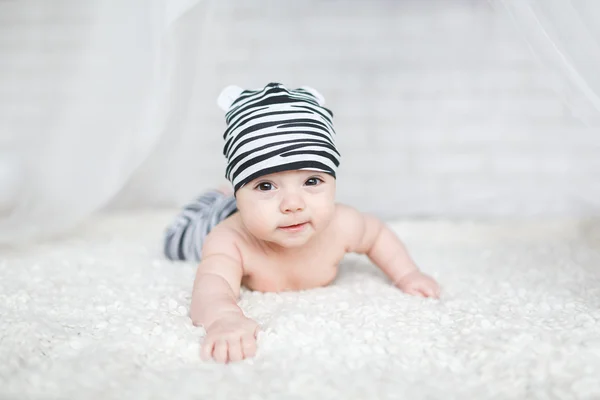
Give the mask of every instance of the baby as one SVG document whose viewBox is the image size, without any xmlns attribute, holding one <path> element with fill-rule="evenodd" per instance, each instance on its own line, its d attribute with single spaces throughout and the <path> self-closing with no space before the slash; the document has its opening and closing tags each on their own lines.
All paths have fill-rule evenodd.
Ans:
<svg viewBox="0 0 600 400">
<path fill-rule="evenodd" d="M 364 254 L 389 277 L 395 286 L 407 294 L 438 298 L 440 289 L 435 280 L 421 272 L 410 257 L 403 243 L 380 220 L 335 202 L 336 172 L 340 157 L 336 147 L 331 111 L 324 107 L 324 98 L 313 88 L 289 89 L 280 84 L 271 83 L 260 90 L 246 90 L 233 86 L 224 89 L 219 98 L 219 104 L 226 112 L 227 128 L 224 135 L 224 152 L 227 162 L 226 176 L 233 186 L 233 193 L 215 191 L 207 193 L 185 208 L 166 233 L 165 254 L 170 260 L 200 260 L 193 288 L 190 313 L 194 325 L 202 325 L 207 332 L 201 350 L 203 359 L 212 359 L 223 363 L 237 361 L 254 356 L 256 349 L 257 323 L 246 317 L 237 304 L 242 284 L 250 290 L 269 292 L 296 291 L 325 286 L 335 280 L 340 260 L 349 252 Z"/>
</svg>

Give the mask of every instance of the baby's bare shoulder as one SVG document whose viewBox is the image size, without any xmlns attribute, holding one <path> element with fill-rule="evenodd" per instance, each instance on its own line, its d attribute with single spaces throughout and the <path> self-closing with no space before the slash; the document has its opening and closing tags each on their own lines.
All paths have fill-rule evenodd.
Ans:
<svg viewBox="0 0 600 400">
<path fill-rule="evenodd" d="M 253 253 L 256 247 L 256 241 L 243 226 L 240 215 L 237 213 L 218 224 L 207 236 L 205 242 L 205 247 L 207 244 L 212 248 L 219 250 L 228 249 L 228 251 L 236 251 L 240 260 L 244 260 L 246 255 Z"/>
<path fill-rule="evenodd" d="M 338 203 L 336 207 L 333 221 L 335 229 L 341 230 L 345 230 L 353 228 L 357 228 L 361 226 L 364 222 L 364 214 L 355 208 L 347 205 Z"/>
<path fill-rule="evenodd" d="M 334 236 L 340 238 L 344 246 L 349 250 L 356 246 L 356 242 L 360 240 L 365 228 L 365 218 L 364 214 L 355 208 L 344 204 L 336 204 L 336 208 L 333 220 L 330 226 L 331 232 Z"/>
<path fill-rule="evenodd" d="M 241 261 L 241 250 L 244 246 L 244 238 L 238 224 L 233 217 L 228 219 L 214 227 L 208 234 L 205 239 L 202 252 L 204 256 L 215 254 L 223 254 Z"/>
</svg>

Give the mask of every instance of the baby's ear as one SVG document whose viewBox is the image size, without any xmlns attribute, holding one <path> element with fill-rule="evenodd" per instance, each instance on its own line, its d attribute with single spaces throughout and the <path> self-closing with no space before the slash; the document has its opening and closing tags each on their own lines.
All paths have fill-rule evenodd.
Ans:
<svg viewBox="0 0 600 400">
<path fill-rule="evenodd" d="M 239 96 L 242 93 L 243 89 L 235 85 L 231 85 L 224 88 L 221 92 L 217 99 L 217 103 L 222 110 L 228 112 L 232 104 Z"/>
<path fill-rule="evenodd" d="M 315 89 L 311 87 L 305 86 L 303 86 L 300 88 L 311 94 L 316 98 L 320 106 L 324 106 L 325 104 L 325 99 L 322 94 L 321 94 Z"/>
</svg>

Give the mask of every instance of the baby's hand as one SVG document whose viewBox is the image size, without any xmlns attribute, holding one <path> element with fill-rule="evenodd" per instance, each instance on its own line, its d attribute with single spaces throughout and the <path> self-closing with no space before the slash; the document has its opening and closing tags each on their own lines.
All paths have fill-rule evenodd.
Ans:
<svg viewBox="0 0 600 400">
<path fill-rule="evenodd" d="M 411 295 L 427 297 L 439 298 L 440 292 L 440 288 L 438 284 L 434 279 L 418 270 L 416 270 L 406 275 L 394 284 L 404 292 Z"/>
<path fill-rule="evenodd" d="M 207 360 L 213 358 L 218 362 L 223 363 L 239 361 L 254 356 L 256 351 L 256 336 L 258 329 L 258 324 L 254 321 L 236 313 L 224 316 L 212 323 L 207 329 L 207 333 L 202 346 L 201 353 L 202 359 Z"/>
</svg>

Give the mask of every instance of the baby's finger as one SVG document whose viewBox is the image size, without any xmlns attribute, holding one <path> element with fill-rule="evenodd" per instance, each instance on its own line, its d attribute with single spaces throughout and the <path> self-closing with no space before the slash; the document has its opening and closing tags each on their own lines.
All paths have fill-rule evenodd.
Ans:
<svg viewBox="0 0 600 400">
<path fill-rule="evenodd" d="M 229 354 L 229 360 L 233 362 L 237 362 L 242 360 L 243 358 L 242 348 L 241 343 L 241 339 L 230 339 L 232 340 L 228 340 Z"/>
<path fill-rule="evenodd" d="M 214 345 L 214 341 L 211 337 L 207 336 L 208 337 L 205 337 L 201 347 L 201 359 L 205 361 L 211 360 L 213 351 Z"/>
<path fill-rule="evenodd" d="M 431 287 L 430 286 L 431 297 L 436 298 L 434 299 L 439 299 L 440 295 L 440 291 L 438 286 L 436 285 Z"/>
<path fill-rule="evenodd" d="M 422 292 L 425 297 L 435 297 L 435 290 L 433 287 L 427 286 L 423 286 L 425 287 L 421 288 L 421 294 Z"/>
<path fill-rule="evenodd" d="M 252 357 L 256 354 L 256 339 L 254 335 L 245 335 L 241 337 L 241 342 L 243 354 L 245 358 Z"/>
<path fill-rule="evenodd" d="M 223 339 L 220 339 L 215 342 L 213 355 L 215 360 L 218 362 L 222 363 L 226 363 L 228 359 L 228 346 L 227 342 Z"/>
<path fill-rule="evenodd" d="M 413 296 L 418 296 L 422 297 L 424 294 L 417 288 L 407 288 L 406 290 L 405 288 L 405 293 L 406 293 Z"/>
</svg>

